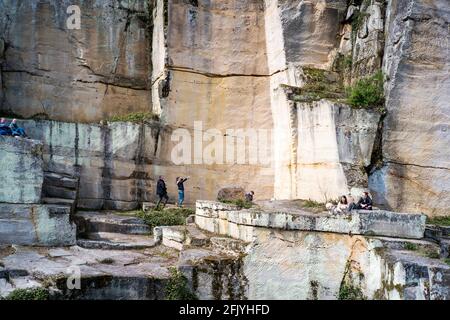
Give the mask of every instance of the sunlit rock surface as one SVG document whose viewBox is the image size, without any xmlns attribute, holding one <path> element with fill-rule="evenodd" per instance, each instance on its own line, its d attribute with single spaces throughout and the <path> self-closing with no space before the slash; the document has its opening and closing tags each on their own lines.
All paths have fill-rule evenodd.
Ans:
<svg viewBox="0 0 450 320">
<path fill-rule="evenodd" d="M 147 1 L 137 1 L 130 8 L 127 1 L 104 1 L 84 2 L 80 4 L 81 20 L 81 29 L 67 30 L 66 21 L 71 15 L 65 12 L 72 3 L 68 1 L 55 1 L 45 2 L 33 0 L 21 3 L 14 1 L 3 1 L 0 5 L 0 35 L 5 44 L 4 61 L 2 65 L 2 73 L 4 100 L 1 108 L 2 112 L 13 112 L 24 117 L 38 116 L 57 120 L 79 122 L 97 121 L 114 115 L 151 109 L 151 98 L 149 77 L 150 73 L 151 37 L 149 33 L 150 23 L 150 10 Z"/>
</svg>

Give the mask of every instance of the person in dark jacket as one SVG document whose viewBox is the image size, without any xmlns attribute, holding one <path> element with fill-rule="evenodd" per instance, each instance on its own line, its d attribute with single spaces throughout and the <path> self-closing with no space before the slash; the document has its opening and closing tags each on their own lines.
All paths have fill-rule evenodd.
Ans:
<svg viewBox="0 0 450 320">
<path fill-rule="evenodd" d="M 1 118 L 0 121 L 0 135 L 7 136 L 11 136 L 12 134 L 12 132 L 10 128 L 5 119 L 6 118 Z"/>
<path fill-rule="evenodd" d="M 159 199 L 156 205 L 156 210 L 159 210 L 159 206 L 162 201 L 164 200 L 163 205 L 163 209 L 167 203 L 169 199 L 165 182 L 162 176 L 159 176 L 158 182 L 157 183 L 156 192 Z"/>
<path fill-rule="evenodd" d="M 245 198 L 246 202 L 251 203 L 253 202 L 254 195 L 254 191 L 251 191 L 245 194 Z"/>
<path fill-rule="evenodd" d="M 360 199 L 354 208 L 355 209 L 361 209 L 368 210 L 372 210 L 372 206 L 373 204 L 368 192 L 366 190 L 363 194 L 362 198 Z"/>
<path fill-rule="evenodd" d="M 185 178 L 181 177 L 177 177 L 176 180 L 176 182 L 178 190 L 178 207 L 182 207 L 184 200 L 184 182 L 185 182 L 190 178 L 188 177 Z"/>
</svg>

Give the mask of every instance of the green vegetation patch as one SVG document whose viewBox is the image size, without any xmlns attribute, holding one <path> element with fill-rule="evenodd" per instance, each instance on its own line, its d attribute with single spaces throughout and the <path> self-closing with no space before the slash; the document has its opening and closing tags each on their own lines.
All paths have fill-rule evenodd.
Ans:
<svg viewBox="0 0 450 320">
<path fill-rule="evenodd" d="M 49 300 L 50 295 L 48 290 L 43 288 L 33 288 L 31 289 L 17 289 L 11 292 L 5 299 L 8 300 Z"/>
<path fill-rule="evenodd" d="M 153 210 L 145 212 L 141 211 L 137 213 L 137 216 L 145 221 L 146 224 L 152 229 L 157 226 L 164 226 L 185 225 L 186 218 L 190 215 L 195 214 L 195 212 L 193 209 L 185 208 L 171 208 L 163 210 Z"/>
<path fill-rule="evenodd" d="M 366 300 L 366 298 L 362 292 L 361 288 L 348 284 L 342 284 L 339 291 L 338 299 L 341 300 Z"/>
<path fill-rule="evenodd" d="M 437 251 L 433 250 L 426 250 L 424 253 L 426 257 L 427 257 L 431 259 L 438 259 L 440 258 L 440 254 Z"/>
<path fill-rule="evenodd" d="M 141 123 L 151 121 L 159 121 L 159 116 L 150 112 L 135 112 L 137 113 L 132 113 L 124 115 L 119 115 L 111 117 L 108 121 L 113 122 L 126 122 Z"/>
<path fill-rule="evenodd" d="M 188 285 L 188 281 L 186 277 L 178 270 L 173 266 L 170 270 L 170 277 L 167 284 L 166 291 L 166 300 L 196 300 L 198 299 L 194 293 L 190 289 Z"/>
<path fill-rule="evenodd" d="M 242 199 L 239 199 L 235 200 L 221 200 L 222 203 L 230 204 L 235 205 L 240 209 L 248 209 L 252 207 L 253 205 L 253 203 L 246 201 Z"/>
<path fill-rule="evenodd" d="M 417 245 L 413 243 L 408 242 L 404 244 L 406 245 L 404 246 L 405 250 L 416 251 L 418 249 Z"/>
<path fill-rule="evenodd" d="M 321 69 L 305 67 L 303 70 L 305 85 L 301 88 L 285 86 L 289 87 L 291 92 L 287 97 L 291 100 L 299 102 L 307 102 L 316 101 L 322 99 L 333 99 L 333 100 L 345 98 L 345 91 L 340 78 L 337 73 Z"/>
<path fill-rule="evenodd" d="M 347 93 L 347 101 L 350 106 L 357 108 L 369 108 L 382 107 L 384 104 L 384 96 L 383 79 L 383 75 L 380 70 L 371 76 L 360 79 L 346 89 Z"/>
<path fill-rule="evenodd" d="M 450 226 L 450 216 L 442 216 L 438 217 L 431 217 L 433 218 L 427 217 L 427 224 L 430 224 L 444 226 Z"/>
</svg>

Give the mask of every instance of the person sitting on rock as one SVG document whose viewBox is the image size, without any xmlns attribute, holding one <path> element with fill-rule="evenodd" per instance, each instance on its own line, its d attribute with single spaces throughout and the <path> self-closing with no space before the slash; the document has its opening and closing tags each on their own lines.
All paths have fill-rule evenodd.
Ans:
<svg viewBox="0 0 450 320">
<path fill-rule="evenodd" d="M 340 198 L 339 202 L 336 207 L 335 210 L 336 213 L 343 213 L 347 211 L 349 207 L 348 205 L 348 201 L 346 196 L 344 195 Z"/>
<path fill-rule="evenodd" d="M 14 118 L 9 126 L 12 132 L 12 135 L 16 137 L 22 137 L 27 138 L 27 136 L 24 129 L 18 126 L 17 124 L 17 120 L 15 119 Z"/>
<path fill-rule="evenodd" d="M 364 192 L 362 198 L 360 199 L 356 205 L 355 209 L 361 209 L 368 210 L 372 210 L 372 204 L 373 206 L 372 200 L 369 195 L 369 192 L 365 191 Z"/>
<path fill-rule="evenodd" d="M 159 199 L 156 205 L 156 210 L 159 210 L 159 206 L 163 199 L 165 200 L 163 203 L 163 209 L 167 203 L 169 199 L 165 182 L 162 176 L 159 176 L 159 178 L 157 184 L 156 192 Z"/>
<path fill-rule="evenodd" d="M 246 202 L 250 203 L 253 202 L 254 195 L 254 191 L 251 191 L 245 194 L 245 198 Z"/>
<path fill-rule="evenodd" d="M 12 134 L 12 132 L 9 126 L 6 122 L 5 118 L 1 118 L 0 121 L 0 135 L 7 136 L 11 136 Z"/>
<path fill-rule="evenodd" d="M 188 177 L 184 178 L 182 177 L 177 177 L 176 180 L 176 182 L 178 190 L 178 207 L 182 207 L 184 200 L 184 182 L 185 182 L 190 178 Z"/>
</svg>

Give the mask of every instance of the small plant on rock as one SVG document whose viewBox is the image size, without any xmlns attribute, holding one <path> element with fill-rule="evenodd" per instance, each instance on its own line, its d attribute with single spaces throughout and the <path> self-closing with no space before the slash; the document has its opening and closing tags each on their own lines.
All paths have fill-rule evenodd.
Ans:
<svg viewBox="0 0 450 320">
<path fill-rule="evenodd" d="M 418 249 L 416 244 L 408 242 L 406 242 L 404 247 L 406 251 L 407 250 L 414 251 Z"/>
<path fill-rule="evenodd" d="M 384 103 L 383 75 L 381 70 L 373 75 L 365 78 L 359 79 L 354 85 L 347 88 L 347 98 L 348 102 L 352 107 L 361 108 L 366 108 L 381 107 Z"/>
<path fill-rule="evenodd" d="M 166 300 L 197 300 L 196 294 L 192 293 L 188 285 L 188 281 L 186 277 L 178 270 L 173 266 L 170 270 L 171 275 L 168 282 L 166 289 Z"/>
</svg>

